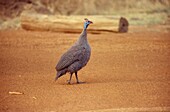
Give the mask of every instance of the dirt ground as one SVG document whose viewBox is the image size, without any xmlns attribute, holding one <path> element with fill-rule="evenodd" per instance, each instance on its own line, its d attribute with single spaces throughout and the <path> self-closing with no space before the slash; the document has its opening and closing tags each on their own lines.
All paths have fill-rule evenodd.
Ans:
<svg viewBox="0 0 170 112">
<path fill-rule="evenodd" d="M 67 85 L 66 81 L 69 79 L 69 74 L 63 76 L 56 82 L 54 81 L 56 73 L 55 66 L 60 57 L 78 38 L 79 34 L 69 34 L 49 32 L 35 32 L 19 30 L 14 30 L 0 31 L 0 108 L 0 112 L 64 112 L 68 111 L 72 112 L 83 111 L 110 111 L 125 109 L 132 109 L 136 108 L 143 109 L 148 109 L 160 111 L 163 109 L 170 112 L 170 59 L 170 32 L 164 31 L 157 31 L 156 28 L 152 31 L 146 31 L 143 27 L 143 31 L 120 34 L 113 33 L 95 34 L 88 34 L 88 38 L 92 49 L 92 53 L 91 58 L 86 67 L 81 70 L 78 74 L 81 81 L 87 82 L 83 84 L 77 84 L 74 76 L 71 85 Z M 25 94 L 19 95 L 12 95 L 8 92 L 20 92 Z"/>
</svg>

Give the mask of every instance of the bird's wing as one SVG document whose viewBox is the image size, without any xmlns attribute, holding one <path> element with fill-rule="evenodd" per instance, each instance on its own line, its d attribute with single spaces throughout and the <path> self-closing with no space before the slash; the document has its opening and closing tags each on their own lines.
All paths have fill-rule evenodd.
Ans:
<svg viewBox="0 0 170 112">
<path fill-rule="evenodd" d="M 77 61 L 81 60 L 83 57 L 85 51 L 83 47 L 79 46 L 74 46 L 70 48 L 67 52 L 63 54 L 58 63 L 56 66 L 57 71 L 58 70 L 61 70 L 67 67 Z"/>
</svg>

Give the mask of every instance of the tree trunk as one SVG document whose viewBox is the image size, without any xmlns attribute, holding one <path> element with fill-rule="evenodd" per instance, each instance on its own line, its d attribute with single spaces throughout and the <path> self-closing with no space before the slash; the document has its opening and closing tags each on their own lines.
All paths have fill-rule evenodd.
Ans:
<svg viewBox="0 0 170 112">
<path fill-rule="evenodd" d="M 23 29 L 37 31 L 53 31 L 57 32 L 74 33 L 80 33 L 82 30 L 83 26 L 84 18 L 88 18 L 89 20 L 93 21 L 94 24 L 90 25 L 88 29 L 88 32 L 93 33 L 113 32 L 117 33 L 122 32 L 127 32 L 128 30 L 128 20 L 127 22 L 126 18 L 121 17 L 103 16 L 67 16 L 49 15 L 45 15 L 33 13 L 25 12 L 23 12 L 20 17 L 21 22 L 21 26 Z"/>
</svg>

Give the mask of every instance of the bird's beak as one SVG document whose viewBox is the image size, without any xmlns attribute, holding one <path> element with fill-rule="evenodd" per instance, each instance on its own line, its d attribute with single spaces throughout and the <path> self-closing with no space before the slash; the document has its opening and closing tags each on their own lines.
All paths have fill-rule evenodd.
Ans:
<svg viewBox="0 0 170 112">
<path fill-rule="evenodd" d="M 89 24 L 93 24 L 93 22 L 92 21 L 88 21 L 91 23 Z"/>
</svg>

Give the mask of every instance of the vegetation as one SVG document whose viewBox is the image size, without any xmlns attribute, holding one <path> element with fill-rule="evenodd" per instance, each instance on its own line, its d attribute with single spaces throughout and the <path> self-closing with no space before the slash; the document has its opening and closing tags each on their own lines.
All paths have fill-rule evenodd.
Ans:
<svg viewBox="0 0 170 112">
<path fill-rule="evenodd" d="M 19 22 L 18 18 L 23 11 L 27 10 L 35 12 L 49 15 L 53 14 L 58 15 L 66 15 L 70 16 L 77 15 L 106 15 L 121 16 L 125 17 L 129 20 L 131 25 L 142 25 L 165 24 L 167 20 L 170 15 L 170 0 L 106 0 L 55 0 L 1 0 L 0 3 L 0 28 L 9 28 L 5 26 L 7 25 L 8 27 L 8 21 L 10 24 L 10 29 L 12 27 L 18 27 Z M 6 22 L 5 24 L 3 23 Z"/>
</svg>

